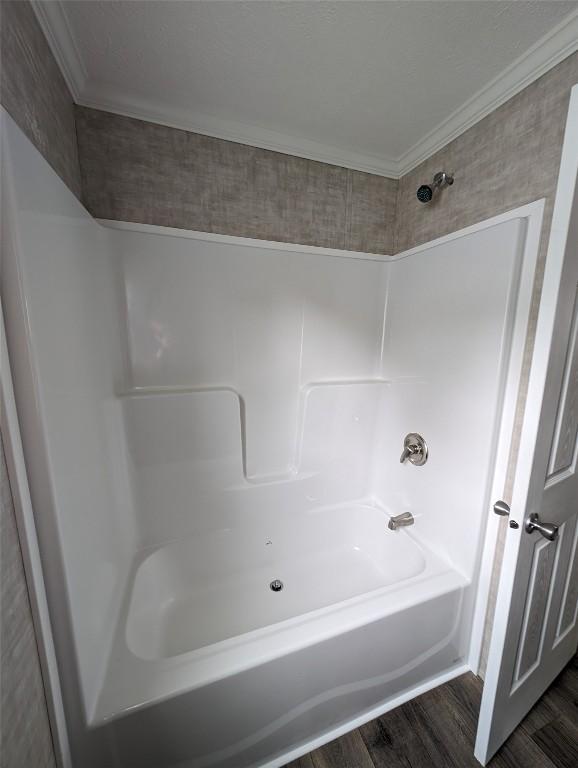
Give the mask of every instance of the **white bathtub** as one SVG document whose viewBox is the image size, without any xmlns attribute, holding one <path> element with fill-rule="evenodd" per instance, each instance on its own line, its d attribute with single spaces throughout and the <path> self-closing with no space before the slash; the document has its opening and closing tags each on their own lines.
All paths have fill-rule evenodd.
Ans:
<svg viewBox="0 0 578 768">
<path fill-rule="evenodd" d="M 109 721 L 121 756 L 119 764 L 144 768 L 171 765 L 240 767 L 275 763 L 275 751 L 285 753 L 326 734 L 355 715 L 384 708 L 403 693 L 453 667 L 461 657 L 459 619 L 466 579 L 448 564 L 418 543 L 407 530 L 389 531 L 385 511 L 369 504 L 352 503 L 313 510 L 272 522 L 269 509 L 252 531 L 231 528 L 171 543 L 139 556 L 124 604 L 105 681 L 93 725 Z M 269 583 L 277 578 L 283 582 L 283 590 L 272 592 Z M 183 727 L 183 718 L 192 716 L 195 727 Z M 216 722 L 228 722 L 225 731 Z"/>
</svg>

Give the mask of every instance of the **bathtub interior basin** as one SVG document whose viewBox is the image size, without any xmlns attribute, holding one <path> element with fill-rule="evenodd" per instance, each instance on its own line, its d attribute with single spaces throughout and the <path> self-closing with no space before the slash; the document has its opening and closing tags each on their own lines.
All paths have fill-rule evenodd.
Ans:
<svg viewBox="0 0 578 768">
<path fill-rule="evenodd" d="M 376 622 L 385 622 L 394 634 L 408 610 L 418 610 L 423 619 L 418 658 L 427 658 L 440 643 L 454 642 L 465 592 L 471 583 L 464 574 L 417 539 L 410 529 L 389 531 L 387 511 L 368 500 L 318 508 L 296 514 L 276 516 L 274 527 L 269 515 L 261 515 L 261 526 L 225 529 L 174 541 L 137 555 L 121 611 L 106 674 L 92 724 L 97 724 L 229 678 L 277 659 L 290 658 L 306 649 L 351 633 Z M 443 624 L 443 640 L 430 612 L 440 603 L 449 617 Z M 270 584 L 282 581 L 283 588 L 274 592 Z"/>
<path fill-rule="evenodd" d="M 268 530 L 253 532 L 240 529 L 229 529 L 171 543 L 156 550 L 142 561 L 136 571 L 127 619 L 126 634 L 128 647 L 138 658 L 149 659 L 171 657 L 318 610 L 417 576 L 425 570 L 426 560 L 421 548 L 403 531 L 393 532 L 387 528 L 388 518 L 384 510 L 364 504 L 346 504 L 302 513 L 283 526 L 275 525 L 275 534 L 265 535 Z"/>
</svg>

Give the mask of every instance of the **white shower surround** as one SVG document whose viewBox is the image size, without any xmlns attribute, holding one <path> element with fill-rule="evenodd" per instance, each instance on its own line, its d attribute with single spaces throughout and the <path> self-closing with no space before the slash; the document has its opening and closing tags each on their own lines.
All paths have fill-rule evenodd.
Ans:
<svg viewBox="0 0 578 768">
<path fill-rule="evenodd" d="M 171 230 L 160 227 L 93 221 L 15 126 L 5 116 L 5 140 L 11 167 L 11 231 L 2 289 L 21 426 L 67 711 L 82 702 L 91 731 L 71 717 L 73 740 L 98 764 L 147 767 L 276 765 L 466 668 L 479 642 L 490 565 L 485 557 L 478 591 L 482 542 L 492 486 L 503 472 L 513 418 L 543 205 L 533 204 L 393 258 Z M 423 468 L 398 464 L 404 434 L 418 430 L 430 444 L 430 459 Z M 412 529 L 389 532 L 388 515 L 410 510 L 417 519 Z M 274 577 L 286 582 L 282 593 L 268 591 Z M 204 627 L 187 620 L 203 607 Z M 229 723 L 224 745 L 222 719 Z"/>
</svg>

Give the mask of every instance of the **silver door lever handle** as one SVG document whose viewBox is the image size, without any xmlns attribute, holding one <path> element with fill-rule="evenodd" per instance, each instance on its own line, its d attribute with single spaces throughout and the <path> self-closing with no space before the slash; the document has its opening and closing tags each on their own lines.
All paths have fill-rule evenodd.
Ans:
<svg viewBox="0 0 578 768">
<path fill-rule="evenodd" d="M 559 526 L 552 523 L 541 523 L 537 513 L 532 513 L 527 521 L 525 528 L 528 533 L 532 533 L 537 530 L 542 536 L 550 541 L 554 541 L 558 538 L 559 530 Z"/>
</svg>

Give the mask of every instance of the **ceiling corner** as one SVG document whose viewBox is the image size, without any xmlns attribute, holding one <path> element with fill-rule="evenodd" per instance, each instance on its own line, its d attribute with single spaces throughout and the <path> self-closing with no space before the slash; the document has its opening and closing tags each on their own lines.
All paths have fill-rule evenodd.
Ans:
<svg viewBox="0 0 578 768">
<path fill-rule="evenodd" d="M 526 51 L 508 67 L 476 93 L 406 152 L 397 159 L 400 176 L 403 176 L 525 88 L 578 49 L 578 9 Z"/>
<path fill-rule="evenodd" d="M 52 0 L 48 2 L 41 0 L 30 0 L 34 12 L 70 91 L 74 101 L 78 101 L 84 91 L 87 81 L 87 71 L 79 51 L 64 10 L 62 0 Z"/>
</svg>

